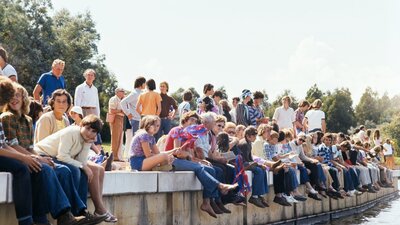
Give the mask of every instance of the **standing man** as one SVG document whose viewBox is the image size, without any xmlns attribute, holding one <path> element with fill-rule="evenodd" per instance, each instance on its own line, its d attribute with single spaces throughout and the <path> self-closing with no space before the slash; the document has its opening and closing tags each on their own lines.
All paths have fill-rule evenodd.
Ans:
<svg viewBox="0 0 400 225">
<path fill-rule="evenodd" d="M 252 94 L 250 90 L 246 89 L 244 89 L 241 94 L 242 102 L 238 103 L 237 107 L 236 108 L 236 121 L 237 125 L 243 125 L 246 127 L 250 125 L 250 121 L 249 108 L 247 104 L 251 99 L 252 98 Z"/>
<path fill-rule="evenodd" d="M 119 157 L 119 152 L 121 148 L 122 150 L 122 138 L 123 128 L 124 114 L 120 104 L 125 95 L 125 92 L 123 88 L 116 88 L 115 91 L 115 96 L 111 97 L 109 101 L 109 106 L 108 113 L 113 115 L 114 118 L 113 121 L 110 121 L 111 137 L 111 149 L 114 156 L 114 161 L 122 161 Z"/>
<path fill-rule="evenodd" d="M 289 96 L 284 96 L 281 101 L 282 101 L 282 106 L 277 108 L 276 109 L 273 116 L 273 122 L 278 124 L 277 125 L 279 126 L 279 130 L 286 129 L 290 129 L 292 130 L 295 137 L 296 137 L 295 121 L 296 121 L 295 117 L 295 113 L 293 109 L 293 108 L 290 107 L 292 100 Z"/>
<path fill-rule="evenodd" d="M 2 47 L 0 47 L 0 75 L 6 76 L 7 77 L 12 80 L 12 81 L 17 82 L 18 79 L 16 70 L 15 69 L 12 65 L 8 64 L 8 55 L 6 50 Z"/>
<path fill-rule="evenodd" d="M 155 136 L 156 140 L 156 141 L 163 135 L 167 135 L 169 132 L 171 128 L 171 122 L 175 116 L 178 107 L 177 106 L 176 100 L 167 94 L 167 93 L 169 89 L 169 84 L 165 81 L 160 83 L 160 94 L 162 99 L 161 104 L 161 112 L 160 114 L 161 122 L 159 130 Z"/>
<path fill-rule="evenodd" d="M 35 100 L 40 102 L 40 93 L 42 93 L 42 105 L 47 105 L 48 98 L 50 98 L 53 92 L 58 89 L 64 89 L 66 88 L 64 76 L 62 74 L 65 66 L 65 62 L 59 59 L 57 59 L 53 61 L 52 66 L 52 70 L 49 72 L 42 74 L 39 79 L 34 89 L 33 94 Z"/>
<path fill-rule="evenodd" d="M 121 107 L 123 111 L 128 118 L 131 125 L 132 133 L 132 137 L 139 128 L 139 125 L 141 118 L 140 114 L 137 112 L 136 107 L 137 102 L 139 97 L 142 92 L 143 89 L 145 89 L 146 79 L 143 77 L 138 77 L 135 79 L 134 86 L 134 90 L 126 97 L 121 101 Z"/>
<path fill-rule="evenodd" d="M 100 108 L 99 103 L 98 92 L 97 88 L 93 85 L 93 83 L 96 77 L 96 72 L 92 69 L 88 69 L 82 74 L 85 78 L 85 82 L 77 86 L 75 90 L 75 94 L 74 99 L 75 97 L 74 105 L 76 106 L 80 106 L 82 109 L 84 118 L 87 115 L 92 114 L 97 115 L 99 118 L 100 114 Z"/>
</svg>

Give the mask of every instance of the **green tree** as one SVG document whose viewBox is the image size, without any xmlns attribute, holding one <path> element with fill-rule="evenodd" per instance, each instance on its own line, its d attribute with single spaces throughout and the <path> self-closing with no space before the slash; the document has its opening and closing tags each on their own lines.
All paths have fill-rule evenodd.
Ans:
<svg viewBox="0 0 400 225">
<path fill-rule="evenodd" d="M 364 124 L 366 120 L 370 120 L 374 122 L 374 123 L 378 123 L 381 114 L 381 110 L 379 109 L 378 94 L 371 89 L 371 87 L 367 87 L 355 109 L 355 113 L 358 124 Z"/>
<path fill-rule="evenodd" d="M 197 106 L 196 101 L 200 96 L 198 92 L 196 91 L 194 87 L 191 87 L 186 90 L 191 90 L 193 97 L 191 103 L 190 101 L 191 109 L 194 110 L 195 110 Z M 177 102 L 179 104 L 183 101 L 182 96 L 185 91 L 185 89 L 181 88 L 178 89 L 178 90 L 172 93 L 171 92 L 171 97 L 173 97 Z"/>
<path fill-rule="evenodd" d="M 64 74 L 66 81 L 66 88 L 73 96 L 75 91 L 75 87 L 85 80 L 82 75 L 85 69 L 91 68 L 95 69 L 97 74 L 95 84 L 99 91 L 100 97 L 101 117 L 105 118 L 109 98 L 114 95 L 114 91 L 117 85 L 116 77 L 110 73 L 104 63 L 106 57 L 98 53 L 97 43 L 101 39 L 95 28 L 95 22 L 93 21 L 89 12 L 73 16 L 66 10 L 62 10 L 51 16 L 48 11 L 52 9 L 51 0 L 37 0 L 33 1 L 25 0 L 0 0 L 0 44 L 6 48 L 10 56 L 9 62 L 17 69 L 20 83 L 31 93 L 40 75 L 51 70 L 52 61 L 57 58 L 63 59 L 66 63 Z M 106 122 L 104 130 L 103 139 L 109 141 L 108 126 Z"/>
<path fill-rule="evenodd" d="M 311 104 L 312 104 L 314 100 L 319 99 L 321 99 L 322 100 L 324 96 L 324 93 L 318 88 L 316 84 L 315 84 L 307 91 L 306 96 L 306 100 Z"/>
<path fill-rule="evenodd" d="M 326 123 L 328 131 L 337 132 L 342 132 L 346 133 L 350 127 L 355 125 L 355 119 L 354 110 L 352 106 L 352 101 L 351 94 L 348 88 L 343 88 L 339 89 L 335 89 L 333 93 L 328 92 L 326 96 L 323 99 L 323 104 L 322 109 L 326 115 Z"/>
<path fill-rule="evenodd" d="M 399 113 L 397 114 L 396 114 L 390 123 L 386 123 L 381 126 L 380 128 L 382 131 L 384 137 L 386 138 L 390 138 L 395 143 L 394 148 L 395 146 L 396 154 L 399 155 L 400 153 L 399 145 L 400 143 L 400 113 Z"/>
</svg>

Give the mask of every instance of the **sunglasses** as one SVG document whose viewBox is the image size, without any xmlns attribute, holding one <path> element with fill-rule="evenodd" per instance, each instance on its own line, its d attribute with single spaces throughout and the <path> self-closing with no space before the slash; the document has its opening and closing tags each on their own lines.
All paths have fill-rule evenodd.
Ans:
<svg viewBox="0 0 400 225">
<path fill-rule="evenodd" d="M 305 142 L 305 140 L 301 138 L 300 137 L 299 141 Z"/>
<path fill-rule="evenodd" d="M 216 125 L 221 128 L 224 128 L 225 126 L 221 124 Z"/>
</svg>

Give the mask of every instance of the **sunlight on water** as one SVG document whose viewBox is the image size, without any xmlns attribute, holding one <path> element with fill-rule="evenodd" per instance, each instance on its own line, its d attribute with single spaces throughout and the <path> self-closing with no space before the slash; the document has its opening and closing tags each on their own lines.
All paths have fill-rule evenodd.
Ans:
<svg viewBox="0 0 400 225">
<path fill-rule="evenodd" d="M 392 201 L 380 203 L 374 207 L 366 211 L 361 214 L 332 221 L 327 224 L 336 225 L 344 225 L 357 224 L 365 225 L 388 224 L 400 224 L 400 222 L 395 221 L 400 218 L 400 197 Z M 399 183 L 400 185 L 400 180 Z"/>
</svg>

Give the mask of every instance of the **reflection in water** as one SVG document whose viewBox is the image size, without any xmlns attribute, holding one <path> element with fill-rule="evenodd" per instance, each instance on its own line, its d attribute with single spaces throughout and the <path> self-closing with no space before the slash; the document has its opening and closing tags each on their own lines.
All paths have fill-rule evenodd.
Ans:
<svg viewBox="0 0 400 225">
<path fill-rule="evenodd" d="M 396 222 L 400 215 L 400 198 L 395 199 L 389 202 L 383 202 L 378 204 L 374 207 L 360 214 L 349 217 L 343 218 L 337 220 L 331 221 L 326 224 L 335 225 L 341 225 L 360 224 L 365 225 L 388 224 L 400 224 L 400 222 Z M 400 180 L 399 183 L 400 185 Z"/>
</svg>

